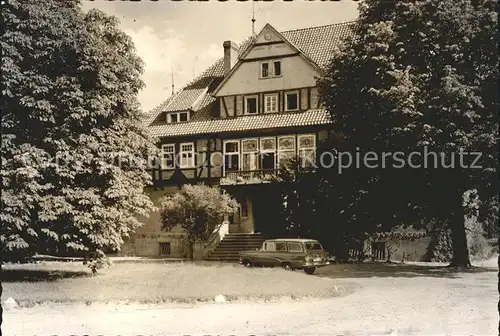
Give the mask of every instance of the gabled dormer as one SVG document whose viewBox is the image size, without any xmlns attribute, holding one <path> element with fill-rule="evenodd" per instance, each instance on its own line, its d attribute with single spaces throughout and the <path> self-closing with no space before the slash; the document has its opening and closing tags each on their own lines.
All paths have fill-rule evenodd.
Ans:
<svg viewBox="0 0 500 336">
<path fill-rule="evenodd" d="M 187 122 L 191 119 L 190 118 L 191 111 L 189 110 L 185 111 L 167 112 L 165 112 L 165 114 L 166 120 L 164 121 L 168 124 L 175 123 Z"/>
<path fill-rule="evenodd" d="M 225 52 L 225 75 L 224 79 L 212 94 L 220 100 L 220 118 L 248 115 L 255 115 L 267 113 L 296 112 L 318 107 L 317 102 L 317 92 L 310 93 L 315 90 L 316 79 L 321 76 L 321 69 L 302 52 L 274 28 L 270 24 L 266 24 L 259 34 L 252 39 L 233 66 L 234 54 L 227 50 L 228 42 L 224 42 Z"/>
</svg>

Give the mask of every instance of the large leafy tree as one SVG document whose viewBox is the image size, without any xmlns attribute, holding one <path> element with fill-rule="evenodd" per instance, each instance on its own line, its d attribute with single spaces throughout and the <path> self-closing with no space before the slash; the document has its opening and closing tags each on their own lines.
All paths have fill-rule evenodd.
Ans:
<svg viewBox="0 0 500 336">
<path fill-rule="evenodd" d="M 216 187 L 212 187 L 204 185 L 193 185 L 185 184 L 179 192 L 164 196 L 160 201 L 160 205 L 162 228 L 169 231 L 178 226 L 182 228 L 187 237 L 189 257 L 193 260 L 194 244 L 197 241 L 203 241 L 209 238 L 211 234 L 219 228 L 223 223 L 225 217 L 235 213 L 239 207 L 238 202 L 227 193 Z"/>
<path fill-rule="evenodd" d="M 377 168 L 369 168 L 361 158 L 361 166 L 345 169 L 341 176 L 330 173 L 328 177 L 341 201 L 337 209 L 342 211 L 344 222 L 373 229 L 401 224 L 418 224 L 432 219 L 448 225 L 452 232 L 453 250 L 452 265 L 470 266 L 463 218 L 472 207 L 464 201 L 464 194 L 474 192 L 479 203 L 481 216 L 488 217 L 497 203 L 498 178 L 496 174 L 498 146 L 498 53 L 496 0 L 430 0 L 406 1 L 366 0 L 360 4 L 360 18 L 352 39 L 346 42 L 332 62 L 325 76 L 320 81 L 321 92 L 333 120 L 336 139 L 334 145 L 338 150 L 353 153 L 360 152 L 362 159 L 369 152 L 378 154 Z M 404 167 L 393 155 L 382 158 L 382 152 L 404 152 L 400 157 L 406 160 Z M 481 159 L 476 163 L 474 155 L 463 155 L 460 163 L 460 152 L 481 152 Z M 474 163 L 482 168 L 470 167 Z"/>
<path fill-rule="evenodd" d="M 142 118 L 136 95 L 143 85 L 141 80 L 142 62 L 136 55 L 131 38 L 119 30 L 117 19 L 94 9 L 85 14 L 79 6 L 79 1 L 65 0 L 50 0 L 41 2 L 36 0 L 12 1 L 3 6 L 4 32 L 1 39 L 3 53 L 2 64 L 2 178 L 0 242 L 7 256 L 20 251 L 27 253 L 68 252 L 76 251 L 88 259 L 99 260 L 107 249 L 119 249 L 124 238 L 140 225 L 138 215 L 145 215 L 154 207 L 143 187 L 151 182 L 147 170 L 147 154 L 155 149 L 142 124 Z"/>
</svg>

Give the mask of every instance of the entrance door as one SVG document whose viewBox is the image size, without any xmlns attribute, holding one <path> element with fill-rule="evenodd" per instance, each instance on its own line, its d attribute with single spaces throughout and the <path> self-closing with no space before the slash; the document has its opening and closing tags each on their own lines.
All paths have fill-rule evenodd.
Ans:
<svg viewBox="0 0 500 336">
<path fill-rule="evenodd" d="M 279 191 L 275 186 L 261 186 L 252 194 L 252 201 L 254 220 L 254 232 L 259 232 L 269 238 L 277 237 L 281 236 L 284 229 L 281 208 L 282 206 Z"/>
</svg>

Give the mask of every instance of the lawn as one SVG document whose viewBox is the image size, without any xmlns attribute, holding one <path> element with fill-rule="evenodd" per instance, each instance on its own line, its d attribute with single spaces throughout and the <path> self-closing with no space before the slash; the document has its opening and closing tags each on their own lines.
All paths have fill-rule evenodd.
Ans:
<svg viewBox="0 0 500 336">
<path fill-rule="evenodd" d="M 109 335 L 135 336 L 140 335 L 160 336 L 167 335 L 342 335 L 497 335 L 498 320 L 497 263 L 495 258 L 470 269 L 451 269 L 442 264 L 427 264 L 409 263 L 405 265 L 369 264 L 336 264 L 321 269 L 311 277 L 299 272 L 288 272 L 278 269 L 246 269 L 231 265 L 163 264 L 118 264 L 94 278 L 82 278 L 78 272 L 86 269 L 72 264 L 47 264 L 28 266 L 9 266 L 8 274 L 11 282 L 3 283 L 6 287 L 5 297 L 17 295 L 28 302 L 60 300 L 67 303 L 35 306 L 27 309 L 5 310 L 3 333 L 15 336 L 48 334 Z M 151 302 L 156 295 L 166 298 L 183 296 L 192 297 L 197 293 L 207 299 L 216 293 L 245 295 L 253 298 L 280 293 L 316 293 L 311 296 L 331 295 L 332 283 L 341 288 L 340 293 L 354 289 L 349 295 L 305 300 L 248 301 L 244 300 L 227 303 L 180 304 L 164 303 L 147 305 L 136 303 L 126 305 L 97 302 L 88 306 L 83 302 L 89 296 L 103 301 L 134 297 Z M 47 276 L 52 268 L 59 271 L 50 273 L 51 281 L 38 281 L 41 274 Z M 18 277 L 31 277 L 32 282 L 20 282 Z M 174 281 L 176 287 L 165 282 Z"/>
<path fill-rule="evenodd" d="M 62 262 L 44 262 L 36 264 L 5 265 L 2 274 L 4 289 L 3 298 L 13 297 L 21 306 L 29 307 L 36 304 L 51 303 L 147 303 L 212 301 L 216 295 L 223 294 L 227 300 L 266 300 L 282 297 L 300 298 L 305 297 L 330 297 L 344 295 L 354 290 L 345 283 L 340 284 L 333 280 L 310 276 L 298 271 L 291 272 L 280 269 L 248 269 L 236 264 L 192 263 L 117 263 L 106 269 L 101 270 L 96 276 L 92 276 L 88 269 L 80 263 Z"/>
</svg>

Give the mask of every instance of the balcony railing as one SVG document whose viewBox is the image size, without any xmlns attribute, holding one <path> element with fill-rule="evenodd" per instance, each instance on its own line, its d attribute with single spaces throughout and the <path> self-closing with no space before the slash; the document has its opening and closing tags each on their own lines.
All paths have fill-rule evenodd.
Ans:
<svg viewBox="0 0 500 336">
<path fill-rule="evenodd" d="M 267 169 L 263 170 L 241 171 L 226 171 L 225 176 L 221 179 L 220 184 L 223 185 L 248 184 L 255 184 L 276 182 L 279 181 L 278 172 L 279 174 L 279 169 Z"/>
</svg>

